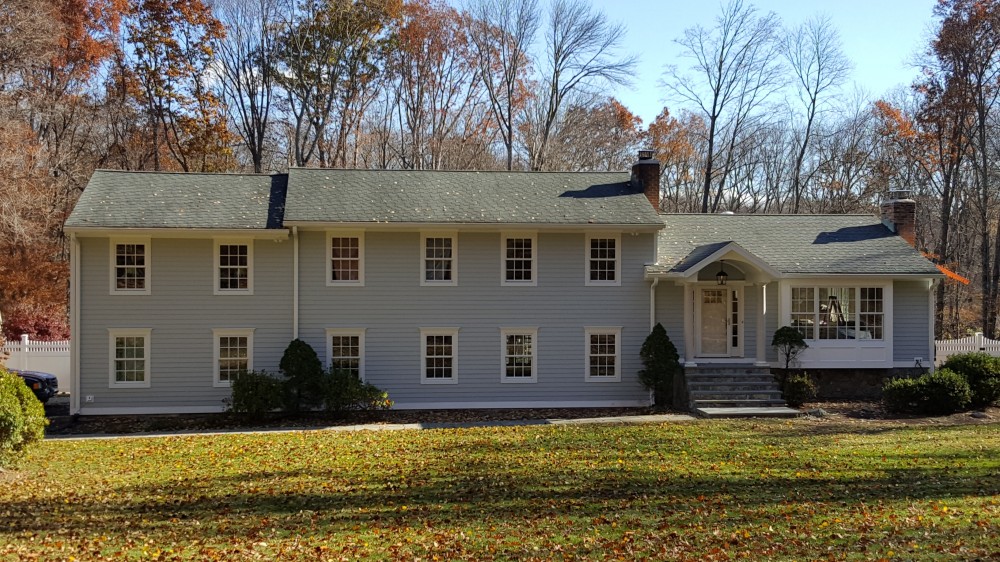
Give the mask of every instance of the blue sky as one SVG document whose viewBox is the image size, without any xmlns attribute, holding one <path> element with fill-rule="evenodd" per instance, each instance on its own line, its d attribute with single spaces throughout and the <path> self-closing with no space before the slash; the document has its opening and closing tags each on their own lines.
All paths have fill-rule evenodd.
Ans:
<svg viewBox="0 0 1000 562">
<path fill-rule="evenodd" d="M 826 14 L 840 33 L 845 53 L 854 65 L 853 82 L 845 88 L 852 92 L 857 87 L 874 97 L 880 96 L 898 86 L 908 86 L 919 73 L 913 64 L 914 57 L 925 50 L 934 22 L 932 10 L 937 0 L 746 0 L 763 12 L 774 11 L 786 26 L 792 27 L 818 14 Z M 632 90 L 620 87 L 614 94 L 626 107 L 643 118 L 647 125 L 665 105 L 663 88 L 658 85 L 667 64 L 682 63 L 677 57 L 679 49 L 673 41 L 682 35 L 684 29 L 698 25 L 711 27 L 717 14 L 721 11 L 721 3 L 711 0 L 592 0 L 594 7 L 603 10 L 610 20 L 624 24 L 628 31 L 625 49 L 638 55 L 640 59 Z"/>
</svg>

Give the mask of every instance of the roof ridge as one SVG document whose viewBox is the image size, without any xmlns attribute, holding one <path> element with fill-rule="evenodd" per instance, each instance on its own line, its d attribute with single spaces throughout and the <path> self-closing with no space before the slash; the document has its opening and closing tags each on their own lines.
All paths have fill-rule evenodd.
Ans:
<svg viewBox="0 0 1000 562">
<path fill-rule="evenodd" d="M 264 177 L 287 176 L 287 173 L 276 172 L 268 173 L 244 172 L 195 172 L 156 170 L 127 170 L 98 168 L 93 172 L 103 172 L 133 174 L 168 175 L 181 175 L 192 176 L 196 175 L 203 176 L 239 176 Z"/>
<path fill-rule="evenodd" d="M 612 174 L 624 174 L 631 173 L 627 170 L 611 171 L 562 171 L 546 170 L 542 171 L 520 170 L 424 170 L 388 169 L 344 168 L 315 168 L 290 166 L 289 171 L 296 170 L 322 172 L 377 172 L 400 173 L 472 173 L 495 174 L 564 174 L 581 175 Z"/>
<path fill-rule="evenodd" d="M 661 212 L 660 215 L 664 217 L 675 216 L 690 216 L 707 217 L 711 216 L 722 217 L 753 217 L 757 218 L 768 217 L 869 217 L 878 218 L 874 213 L 823 213 L 819 214 L 813 213 L 802 213 L 798 214 L 792 213 L 779 213 L 775 214 L 765 213 L 735 213 L 731 214 L 713 213 L 699 213 L 689 212 L 679 213 Z"/>
</svg>

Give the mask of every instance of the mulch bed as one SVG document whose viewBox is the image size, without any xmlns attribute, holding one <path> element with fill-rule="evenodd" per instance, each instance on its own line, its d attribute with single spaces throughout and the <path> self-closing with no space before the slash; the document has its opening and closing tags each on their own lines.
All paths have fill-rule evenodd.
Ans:
<svg viewBox="0 0 1000 562">
<path fill-rule="evenodd" d="M 46 433 L 50 436 L 96 434 L 110 435 L 183 431 L 215 431 L 290 428 L 310 429 L 357 424 L 379 424 L 489 422 L 546 419 L 571 419 L 641 415 L 665 412 L 651 408 L 561 408 L 547 409 L 397 410 L 378 412 L 359 412 L 340 419 L 318 414 L 276 414 L 263 418 L 250 418 L 229 414 L 142 415 L 126 416 L 68 416 L 68 405 L 54 404 L 46 407 L 50 420 Z M 908 416 L 889 412 L 878 401 L 829 401 L 804 404 L 800 411 L 819 422 L 866 424 L 873 422 L 884 422 L 910 425 L 927 424 L 965 424 L 990 423 L 1000 419 L 1000 407 L 988 408 L 981 413 L 967 412 L 938 417 Z"/>
</svg>

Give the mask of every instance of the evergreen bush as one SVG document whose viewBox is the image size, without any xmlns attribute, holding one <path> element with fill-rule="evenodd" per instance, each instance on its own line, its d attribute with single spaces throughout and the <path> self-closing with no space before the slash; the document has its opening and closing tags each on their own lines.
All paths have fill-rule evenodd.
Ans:
<svg viewBox="0 0 1000 562">
<path fill-rule="evenodd" d="M 797 329 L 790 326 L 784 326 L 776 330 L 772 338 L 771 345 L 778 351 L 779 355 L 784 362 L 784 368 L 787 370 L 802 351 L 808 347 L 801 332 Z"/>
<path fill-rule="evenodd" d="M 279 364 L 280 371 L 286 378 L 284 382 L 284 406 L 287 411 L 294 412 L 316 408 L 322 404 L 324 370 L 316 352 L 309 344 L 299 339 L 295 339 L 291 342 L 284 352 Z"/>
<path fill-rule="evenodd" d="M 785 377 L 782 387 L 782 391 L 783 397 L 789 406 L 796 408 L 813 399 L 817 396 L 817 388 L 811 377 L 806 373 L 792 373 Z"/>
<path fill-rule="evenodd" d="M 969 384 L 963 376 L 948 369 L 941 368 L 932 373 L 925 374 L 915 379 L 894 379 L 886 383 L 883 388 L 883 401 L 891 411 L 930 415 L 948 415 L 962 410 L 970 406 L 972 394 Z"/>
<path fill-rule="evenodd" d="M 231 384 L 231 397 L 228 402 L 228 410 L 235 413 L 260 416 L 278 409 L 283 405 L 282 381 L 263 371 L 252 371 L 239 374 Z"/>
<path fill-rule="evenodd" d="M 366 411 L 385 410 L 391 408 L 393 402 L 388 398 L 388 394 L 374 385 L 361 380 L 352 373 L 342 370 L 332 369 L 323 377 L 323 389 L 322 396 L 325 410 L 328 414 L 340 416 L 353 411 Z"/>
<path fill-rule="evenodd" d="M 942 366 L 963 376 L 969 384 L 972 394 L 971 407 L 984 407 L 1000 401 L 1000 359 L 981 352 L 975 352 L 956 355 L 949 357 Z"/>
<path fill-rule="evenodd" d="M 642 345 L 639 353 L 644 367 L 638 374 L 640 382 L 649 390 L 653 391 L 655 403 L 661 407 L 669 405 L 672 399 L 674 380 L 682 371 L 679 361 L 679 355 L 661 323 L 657 323 Z"/>
<path fill-rule="evenodd" d="M 44 438 L 44 429 L 48 422 L 42 405 L 21 378 L 0 367 L 0 468 L 16 464 L 33 444 Z"/>
</svg>

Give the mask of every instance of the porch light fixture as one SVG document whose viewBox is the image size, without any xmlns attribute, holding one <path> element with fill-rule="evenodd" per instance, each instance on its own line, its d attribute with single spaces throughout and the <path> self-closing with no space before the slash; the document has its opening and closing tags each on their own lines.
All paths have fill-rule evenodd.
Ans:
<svg viewBox="0 0 1000 562">
<path fill-rule="evenodd" d="M 728 278 L 728 274 L 724 270 L 724 261 L 722 261 L 720 271 L 716 275 L 718 285 L 723 286 L 721 285 L 726 285 Z"/>
</svg>

